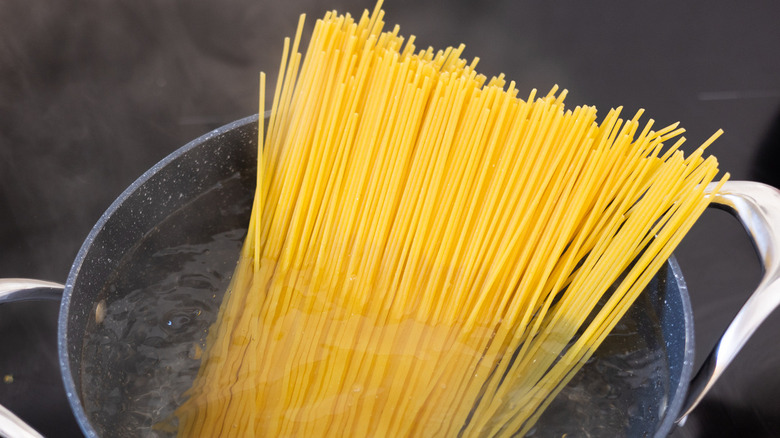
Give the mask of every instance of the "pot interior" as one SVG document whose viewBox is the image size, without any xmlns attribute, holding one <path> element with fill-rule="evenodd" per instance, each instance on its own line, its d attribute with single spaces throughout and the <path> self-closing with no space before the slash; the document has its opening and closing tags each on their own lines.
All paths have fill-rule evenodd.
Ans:
<svg viewBox="0 0 780 438">
<path fill-rule="evenodd" d="M 176 434 L 173 414 L 197 373 L 209 326 L 215 321 L 220 302 L 231 277 L 246 230 L 254 191 L 256 147 L 256 116 L 226 126 L 185 146 L 146 173 L 110 207 L 83 245 L 68 281 L 61 314 L 60 347 L 65 383 L 76 415 L 88 436 L 170 436 Z M 690 305 L 678 266 L 673 259 L 659 273 L 610 336 L 539 420 L 530 436 L 560 436 L 565 433 L 592 436 L 643 436 L 668 433 L 687 387 L 693 348 Z"/>
</svg>

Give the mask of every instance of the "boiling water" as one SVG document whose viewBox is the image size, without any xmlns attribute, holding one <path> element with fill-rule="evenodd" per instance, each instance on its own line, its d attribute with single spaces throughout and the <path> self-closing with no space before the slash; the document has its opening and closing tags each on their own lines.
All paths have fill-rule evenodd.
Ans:
<svg viewBox="0 0 780 438">
<path fill-rule="evenodd" d="M 82 387 L 85 409 L 98 433 L 104 436 L 175 436 L 176 421 L 173 412 L 184 399 L 197 373 L 209 326 L 215 321 L 221 299 L 228 285 L 245 233 L 251 199 L 245 190 L 237 190 L 241 183 L 237 178 L 226 181 L 174 214 L 152 231 L 125 258 L 104 290 L 86 334 L 83 351 Z M 528 435 L 536 437 L 559 436 L 632 436 L 642 425 L 657 424 L 669 393 L 669 380 L 665 349 L 655 311 L 657 303 L 651 302 L 653 294 L 644 294 L 593 357 L 554 401 Z"/>
<path fill-rule="evenodd" d="M 554 400 L 528 435 L 534 437 L 593 437 L 646 436 L 648 429 L 653 430 L 658 426 L 665 411 L 671 391 L 666 349 L 655 310 L 658 303 L 651 302 L 657 295 L 645 292 L 617 325 L 597 351 Z"/>
<path fill-rule="evenodd" d="M 245 234 L 252 198 L 242 186 L 243 182 L 237 177 L 223 182 L 173 214 L 149 233 L 122 261 L 105 287 L 85 334 L 82 361 L 82 394 L 87 415 L 101 436 L 171 436 L 176 423 L 172 415 L 197 373 L 209 326 L 215 321 L 222 298 L 231 278 Z"/>
</svg>

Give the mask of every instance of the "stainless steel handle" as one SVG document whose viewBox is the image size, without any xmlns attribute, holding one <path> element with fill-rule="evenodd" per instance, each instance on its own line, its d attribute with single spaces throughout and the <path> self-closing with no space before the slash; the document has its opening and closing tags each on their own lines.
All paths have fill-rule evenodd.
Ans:
<svg viewBox="0 0 780 438">
<path fill-rule="evenodd" d="M 61 299 L 64 286 L 58 283 L 28 279 L 15 279 L 0 279 L 0 304 L 7 302 L 34 300 L 59 300 Z M 40 434 L 20 419 L 10 411 L 0 405 L 0 437 L 15 438 L 44 438 Z"/>
<path fill-rule="evenodd" d="M 13 438 L 42 438 L 44 437 L 20 419 L 10 411 L 0 405 L 0 437 Z"/>
<path fill-rule="evenodd" d="M 761 282 L 730 324 L 691 382 L 682 413 L 678 419 L 678 423 L 682 424 L 690 413 L 699 403 L 759 326 L 780 304 L 780 233 L 780 191 L 770 186 L 755 182 L 741 181 L 729 181 L 724 184 L 719 193 L 712 198 L 713 206 L 725 209 L 737 217 L 751 237 L 764 268 L 764 275 Z"/>
<path fill-rule="evenodd" d="M 0 304 L 7 302 L 38 300 L 61 300 L 64 285 L 57 283 L 46 281 L 30 279 L 14 278 L 0 279 Z"/>
</svg>

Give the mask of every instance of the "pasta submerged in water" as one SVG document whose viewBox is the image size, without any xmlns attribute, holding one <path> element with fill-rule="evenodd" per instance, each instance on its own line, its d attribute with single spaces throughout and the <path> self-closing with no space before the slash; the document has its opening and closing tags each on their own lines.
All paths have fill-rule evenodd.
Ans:
<svg viewBox="0 0 780 438">
<path fill-rule="evenodd" d="M 702 153 L 720 132 L 687 157 L 678 149 L 684 140 L 663 146 L 683 132 L 674 125 L 654 131 L 652 121 L 640 125 L 641 111 L 629 120 L 620 119 L 620 109 L 611 111 L 598 124 L 595 107 L 564 108 L 565 91 L 517 98 L 518 90 L 502 76 L 488 80 L 461 56 L 462 48 L 416 50 L 413 37 L 404 43 L 398 28 L 385 32 L 380 4 L 357 19 L 332 12 L 316 22 L 305 56 L 299 54 L 303 17 L 291 46 L 287 39 L 267 128 L 260 123 L 257 188 L 249 229 L 237 268 L 215 324 L 210 329 L 200 371 L 186 401 L 178 410 L 179 436 L 411 436 L 494 435 L 524 433 L 613 328 L 710 201 L 704 188 L 718 176 L 717 160 Z M 261 115 L 263 111 L 265 77 L 261 75 Z"/>
</svg>

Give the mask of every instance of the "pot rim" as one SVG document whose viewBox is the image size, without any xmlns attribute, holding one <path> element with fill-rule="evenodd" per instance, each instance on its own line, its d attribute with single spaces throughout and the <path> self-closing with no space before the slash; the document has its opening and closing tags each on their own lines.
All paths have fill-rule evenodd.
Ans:
<svg viewBox="0 0 780 438">
<path fill-rule="evenodd" d="M 688 393 L 693 371 L 693 366 L 695 355 L 695 342 L 693 312 L 689 293 L 680 266 L 673 254 L 667 261 L 669 268 L 668 276 L 673 276 L 677 286 L 681 304 L 683 320 L 684 342 L 683 358 L 679 380 L 671 398 L 665 410 L 663 418 L 655 432 L 655 438 L 665 437 L 671 432 L 684 405 Z M 667 351 L 670 346 L 667 339 Z M 670 375 L 670 380 L 674 377 Z"/>
</svg>

